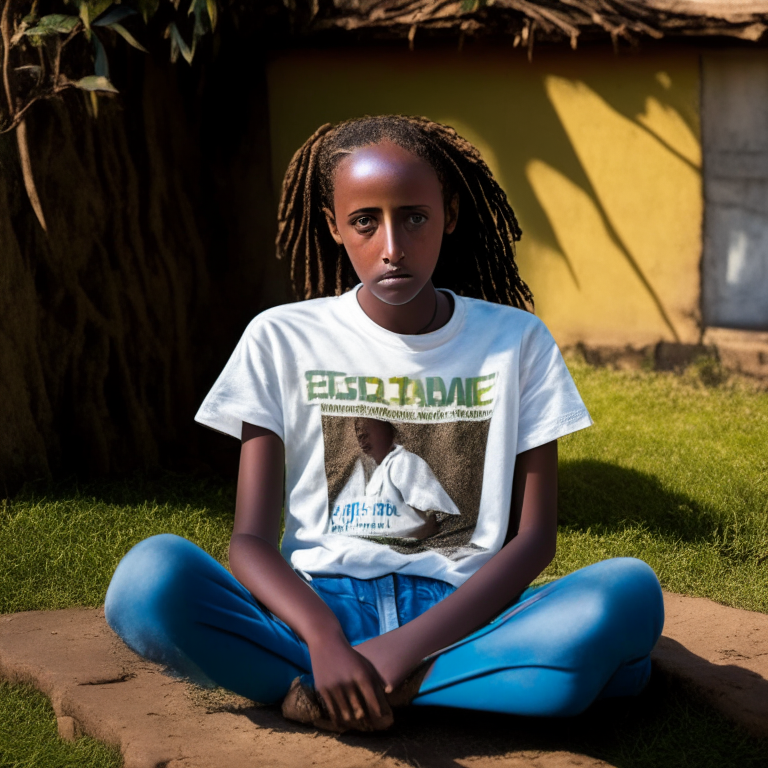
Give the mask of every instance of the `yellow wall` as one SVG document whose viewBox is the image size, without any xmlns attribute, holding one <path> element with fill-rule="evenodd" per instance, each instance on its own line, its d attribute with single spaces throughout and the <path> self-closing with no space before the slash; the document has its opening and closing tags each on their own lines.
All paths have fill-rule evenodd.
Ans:
<svg viewBox="0 0 768 768">
<path fill-rule="evenodd" d="M 276 194 L 293 151 L 321 124 L 366 114 L 401 113 L 422 115 L 451 125 L 478 146 L 509 198 L 525 233 L 518 249 L 520 271 L 535 293 L 536 310 L 562 345 L 582 341 L 593 344 L 644 344 L 662 340 L 696 341 L 699 304 L 702 199 L 700 171 L 698 54 L 692 50 L 615 56 L 610 49 L 548 51 L 542 47 L 535 49 L 532 64 L 520 50 L 478 50 L 290 52 L 272 62 L 269 72 L 271 123 Z"/>
</svg>

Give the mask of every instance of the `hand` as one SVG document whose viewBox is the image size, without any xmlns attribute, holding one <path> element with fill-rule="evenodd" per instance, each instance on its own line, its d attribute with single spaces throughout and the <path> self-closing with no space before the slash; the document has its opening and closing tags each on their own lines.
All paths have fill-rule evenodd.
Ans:
<svg viewBox="0 0 768 768">
<path fill-rule="evenodd" d="M 412 652 L 414 644 L 405 637 L 400 628 L 373 638 L 355 647 L 356 651 L 365 658 L 374 666 L 383 685 L 385 694 L 391 694 L 420 663 L 422 659 L 418 652 L 415 656 Z"/>
<path fill-rule="evenodd" d="M 383 682 L 373 664 L 349 645 L 345 637 L 331 639 L 327 638 L 308 644 L 309 648 L 316 691 L 322 699 L 330 717 L 337 727 L 362 730 L 383 730 L 390 727 L 393 721 L 392 712 L 384 693 Z"/>
</svg>

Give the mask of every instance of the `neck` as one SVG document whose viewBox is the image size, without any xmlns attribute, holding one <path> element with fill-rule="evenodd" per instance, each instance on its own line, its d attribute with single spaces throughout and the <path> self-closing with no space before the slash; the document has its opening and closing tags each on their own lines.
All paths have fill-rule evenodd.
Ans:
<svg viewBox="0 0 768 768">
<path fill-rule="evenodd" d="M 376 297 L 363 285 L 357 293 L 358 303 L 366 314 L 378 325 L 392 332 L 405 335 L 432 332 L 444 326 L 449 320 L 452 314 L 451 303 L 445 294 L 436 290 L 430 280 L 415 298 L 403 305 L 387 304 Z"/>
</svg>

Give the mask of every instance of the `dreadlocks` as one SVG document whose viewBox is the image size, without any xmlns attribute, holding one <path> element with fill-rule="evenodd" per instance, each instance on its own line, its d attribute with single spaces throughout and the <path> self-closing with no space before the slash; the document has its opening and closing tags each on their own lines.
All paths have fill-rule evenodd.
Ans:
<svg viewBox="0 0 768 768">
<path fill-rule="evenodd" d="M 459 218 L 455 231 L 444 239 L 434 277 L 435 284 L 465 295 L 522 308 L 533 304 L 532 293 L 517 271 L 514 243 L 520 239 L 522 232 L 506 196 L 476 148 L 449 127 L 420 117 L 389 115 L 361 118 L 322 126 L 295 152 L 284 178 L 278 216 L 277 256 L 290 258 L 292 284 L 298 297 L 309 298 L 341 294 L 357 281 L 343 247 L 333 240 L 326 222 L 324 209 L 333 210 L 333 187 L 335 170 L 340 160 L 358 148 L 388 140 L 431 164 L 441 182 L 445 201 L 459 195 Z"/>
</svg>

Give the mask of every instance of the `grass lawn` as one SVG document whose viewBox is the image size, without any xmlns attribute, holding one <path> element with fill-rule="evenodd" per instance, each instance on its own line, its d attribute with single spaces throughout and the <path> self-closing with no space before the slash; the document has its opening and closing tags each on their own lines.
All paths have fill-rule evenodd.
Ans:
<svg viewBox="0 0 768 768">
<path fill-rule="evenodd" d="M 0 681 L 0 768 L 117 768 L 122 762 L 119 751 L 88 737 L 82 737 L 73 743 L 61 740 L 58 736 L 56 721 L 52 706 L 46 696 L 32 688 L 24 686 L 12 686 Z"/>
<path fill-rule="evenodd" d="M 707 597 L 729 605 L 768 613 L 768 395 L 738 382 L 709 387 L 702 384 L 702 370 L 693 368 L 683 376 L 644 372 L 617 372 L 568 361 L 596 425 L 561 441 L 560 524 L 558 555 L 542 578 L 552 578 L 607 557 L 632 554 L 649 562 L 667 590 Z M 101 603 L 115 565 L 133 544 L 157 532 L 174 532 L 194 541 L 224 561 L 234 508 L 234 488 L 230 483 L 181 475 L 164 475 L 88 483 L 30 484 L 15 498 L 0 504 L 0 613 Z M 626 725 L 612 725 L 614 733 L 598 751 L 603 759 L 621 768 L 768 766 L 768 746 L 745 736 L 678 686 L 670 695 L 655 695 L 653 716 Z M 119 765 L 119 756 L 86 739 L 69 745 L 58 741 L 52 712 L 41 697 L 26 690 L 0 684 L 0 768 Z M 569 748 L 579 750 L 578 736 Z"/>
<path fill-rule="evenodd" d="M 682 376 L 661 373 L 619 372 L 594 368 L 576 360 L 568 360 L 571 371 L 596 424 L 560 441 L 560 529 L 557 557 L 545 575 L 560 576 L 602 558 L 629 555 L 643 559 L 653 567 L 665 589 L 689 595 L 704 596 L 727 605 L 768 613 L 768 391 L 760 392 L 740 381 L 715 387 L 704 386 L 695 367 Z"/>
</svg>

